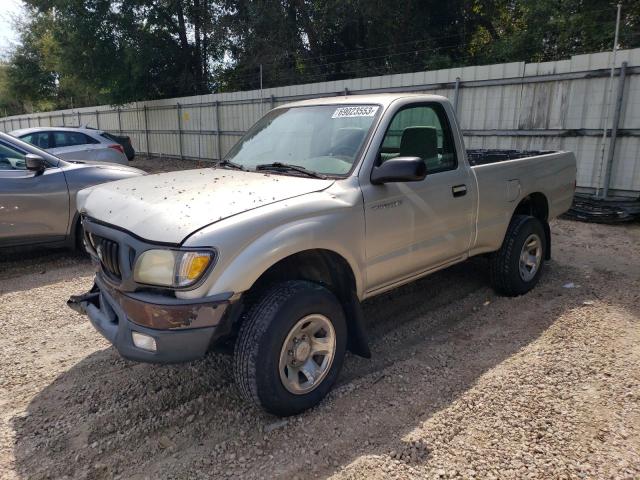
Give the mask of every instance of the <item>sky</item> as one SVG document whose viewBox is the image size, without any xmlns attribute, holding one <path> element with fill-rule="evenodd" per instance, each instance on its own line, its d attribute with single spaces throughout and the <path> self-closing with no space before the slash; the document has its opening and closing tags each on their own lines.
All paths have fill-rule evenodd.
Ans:
<svg viewBox="0 0 640 480">
<path fill-rule="evenodd" d="M 0 57 L 4 56 L 9 48 L 18 41 L 17 34 L 12 25 L 13 21 L 12 18 L 21 12 L 22 4 L 22 0 L 0 0 Z"/>
</svg>

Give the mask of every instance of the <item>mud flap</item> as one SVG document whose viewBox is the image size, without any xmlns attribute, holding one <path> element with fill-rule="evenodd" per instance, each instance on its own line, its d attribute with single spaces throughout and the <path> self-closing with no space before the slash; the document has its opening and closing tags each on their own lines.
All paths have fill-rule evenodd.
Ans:
<svg viewBox="0 0 640 480">
<path fill-rule="evenodd" d="M 364 324 L 364 318 L 360 302 L 355 292 L 351 292 L 350 300 L 346 309 L 346 313 L 348 330 L 348 349 L 353 353 L 364 358 L 371 358 L 371 353 L 368 342 L 368 336 Z"/>
</svg>

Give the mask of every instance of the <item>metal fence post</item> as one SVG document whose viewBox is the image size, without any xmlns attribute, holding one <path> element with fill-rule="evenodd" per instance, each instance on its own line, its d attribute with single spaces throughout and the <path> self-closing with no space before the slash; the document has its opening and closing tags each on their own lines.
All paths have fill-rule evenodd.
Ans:
<svg viewBox="0 0 640 480">
<path fill-rule="evenodd" d="M 145 134 L 146 152 L 147 156 L 150 156 L 149 138 L 148 119 L 147 107 L 145 104 L 143 108 L 144 116 L 144 128 Z"/>
<path fill-rule="evenodd" d="M 65 118 L 65 114 L 63 112 L 62 115 L 62 125 L 63 127 L 66 126 Z"/>
<path fill-rule="evenodd" d="M 121 116 L 121 111 L 120 107 L 117 107 L 117 112 L 118 126 L 119 134 L 122 135 L 122 131 Z"/>
<path fill-rule="evenodd" d="M 276 96 L 272 95 L 270 97 L 270 109 L 273 109 L 275 105 L 275 97 Z"/>
<path fill-rule="evenodd" d="M 95 111 L 96 121 L 96 127 L 99 131 L 100 127 L 99 114 L 100 114 L 99 110 L 97 110 Z"/>
<path fill-rule="evenodd" d="M 456 77 L 455 85 L 454 90 L 454 96 L 453 105 L 454 111 L 457 117 L 458 111 L 459 92 L 460 82 L 460 77 Z"/>
<path fill-rule="evenodd" d="M 82 126 L 81 125 L 81 114 L 78 110 L 77 113 L 78 127 Z"/>
<path fill-rule="evenodd" d="M 627 62 L 623 62 L 620 68 L 619 75 L 617 97 L 616 101 L 611 133 L 611 137 L 609 147 L 605 169 L 605 176 L 602 197 L 607 199 L 610 184 L 615 152 L 615 147 L 622 106 L 623 100 Z"/>
<path fill-rule="evenodd" d="M 180 103 L 177 103 L 177 108 L 178 130 L 179 150 L 180 158 L 183 159 L 183 152 L 182 131 L 181 106 Z"/>
<path fill-rule="evenodd" d="M 219 101 L 216 101 L 215 104 L 216 127 L 217 147 L 217 151 L 218 161 L 222 160 L 221 141 L 220 115 L 219 112 Z"/>
</svg>

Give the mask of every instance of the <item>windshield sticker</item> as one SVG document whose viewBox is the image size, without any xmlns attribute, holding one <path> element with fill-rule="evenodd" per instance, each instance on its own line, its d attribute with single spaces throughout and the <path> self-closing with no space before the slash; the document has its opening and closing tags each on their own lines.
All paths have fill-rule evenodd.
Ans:
<svg viewBox="0 0 640 480">
<path fill-rule="evenodd" d="M 352 106 L 348 107 L 340 107 L 336 109 L 331 118 L 341 118 L 364 117 L 373 117 L 379 109 L 379 106 Z"/>
</svg>

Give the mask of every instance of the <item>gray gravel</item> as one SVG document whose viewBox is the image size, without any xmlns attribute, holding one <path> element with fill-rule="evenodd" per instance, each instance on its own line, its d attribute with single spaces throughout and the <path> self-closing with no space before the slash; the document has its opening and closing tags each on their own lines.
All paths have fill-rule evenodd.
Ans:
<svg viewBox="0 0 640 480">
<path fill-rule="evenodd" d="M 609 227 L 556 220 L 553 225 L 555 255 L 539 285 L 531 294 L 513 299 L 497 297 L 487 286 L 486 261 L 475 259 L 365 303 L 365 315 L 371 331 L 373 360 L 348 357 L 337 387 L 320 406 L 300 416 L 281 421 L 241 402 L 232 381 L 229 358 L 218 354 L 190 364 L 166 367 L 132 363 L 121 359 L 84 319 L 64 306 L 69 295 L 84 291 L 91 286 L 91 267 L 85 259 L 61 250 L 0 255 L 0 437 L 0 478 L 135 478 L 353 478 L 640 478 L 640 225 Z M 170 168 L 161 160 L 153 160 L 152 168 Z"/>
</svg>

